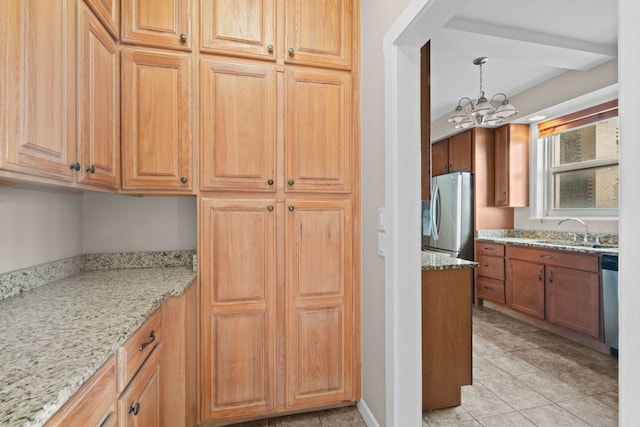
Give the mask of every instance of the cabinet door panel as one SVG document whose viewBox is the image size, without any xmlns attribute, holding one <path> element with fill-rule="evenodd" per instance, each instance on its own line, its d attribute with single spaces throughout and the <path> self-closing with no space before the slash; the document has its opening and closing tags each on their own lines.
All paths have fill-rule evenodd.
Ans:
<svg viewBox="0 0 640 427">
<path fill-rule="evenodd" d="M 514 309 L 538 318 L 544 319 L 545 315 L 545 306 L 544 265 L 511 259 L 509 262 L 509 271 L 507 287 L 508 291 L 508 301 L 512 309 Z"/>
<path fill-rule="evenodd" d="M 471 131 L 466 131 L 449 138 L 449 164 L 448 173 L 464 171 L 472 171 L 472 135 Z"/>
<path fill-rule="evenodd" d="M 201 188 L 211 190 L 222 189 L 275 191 L 275 139 L 276 108 L 275 101 L 275 70 L 272 68 L 203 59 L 201 63 L 201 169 Z"/>
<path fill-rule="evenodd" d="M 118 39 L 120 32 L 120 0 L 83 0 L 88 5 L 98 18 L 111 34 L 114 38 Z"/>
<path fill-rule="evenodd" d="M 153 53 L 133 50 L 124 50 L 122 54 L 122 121 L 123 189 L 138 189 L 191 191 L 193 187 L 191 181 L 191 84 L 190 57 L 181 55 Z M 183 176 L 187 182 L 182 182 Z"/>
<path fill-rule="evenodd" d="M 284 61 L 288 63 L 312 65 L 343 69 L 351 69 L 352 29 L 352 0 L 318 0 L 314 1 L 302 0 L 286 0 L 285 34 L 287 54 Z M 289 53 L 291 48 L 293 53 Z"/>
<path fill-rule="evenodd" d="M 495 139 L 495 206 L 509 206 L 509 161 L 508 126 L 502 126 L 494 130 Z"/>
<path fill-rule="evenodd" d="M 186 50 L 191 50 L 191 0 L 123 0 L 122 5 L 122 35 L 121 40 L 126 43 L 141 44 L 156 47 Z"/>
<path fill-rule="evenodd" d="M 120 187 L 120 100 L 119 96 L 120 86 L 120 61 L 116 42 L 87 7 L 81 4 L 78 31 L 79 38 L 78 47 L 78 111 L 77 115 L 78 125 L 78 158 L 81 165 L 78 178 L 79 182 L 103 186 L 116 189 Z"/>
<path fill-rule="evenodd" d="M 349 201 L 327 201 L 287 200 L 286 205 L 292 207 L 285 213 L 286 291 L 286 350 L 287 406 L 291 407 L 344 401 L 352 399 L 352 365 L 353 343 L 351 339 L 353 321 L 352 302 L 351 206 Z"/>
<path fill-rule="evenodd" d="M 28 174 L 70 182 L 75 179 L 75 171 L 68 166 L 76 161 L 75 144 L 75 1 L 67 0 L 43 3 L 39 1 L 29 0 L 25 1 L 0 1 L 1 58 L 0 67 L 2 74 L 0 94 L 2 108 L 0 112 L 0 129 L 2 136 L 2 148 L 0 155 L 0 168 Z"/>
<path fill-rule="evenodd" d="M 160 392 L 161 394 L 161 369 L 160 358 L 161 344 L 152 353 L 128 386 L 122 394 L 118 401 L 118 413 L 119 421 L 118 425 L 122 427 L 156 427 L 160 425 L 161 415 Z"/>
<path fill-rule="evenodd" d="M 222 419 L 268 413 L 274 406 L 276 329 L 275 324 L 275 257 L 276 249 L 275 225 L 276 209 L 268 210 L 275 205 L 274 200 L 225 200 L 203 199 L 201 203 L 202 233 L 203 239 L 201 256 L 205 261 L 201 273 L 202 305 L 202 415 L 205 420 Z"/>
<path fill-rule="evenodd" d="M 552 322 L 579 332 L 587 334 L 595 338 L 600 338 L 600 332 L 599 285 L 598 274 L 561 267 L 547 267 L 547 293 L 546 297 L 547 319 Z"/>
<path fill-rule="evenodd" d="M 272 60 L 276 59 L 274 46 L 276 41 L 275 33 L 276 23 L 275 0 L 212 0 L 201 2 L 201 18 L 202 22 L 201 33 L 201 50 L 207 52 L 246 56 Z"/>
<path fill-rule="evenodd" d="M 442 175 L 448 173 L 449 166 L 448 165 L 448 150 L 449 140 L 445 140 L 431 145 L 431 149 L 432 163 L 432 175 L 435 176 Z"/>
<path fill-rule="evenodd" d="M 343 74 L 319 74 L 302 71 L 287 71 L 287 98 L 285 147 L 287 191 L 350 192 L 353 169 L 352 115 L 351 106 L 351 77 Z"/>
</svg>

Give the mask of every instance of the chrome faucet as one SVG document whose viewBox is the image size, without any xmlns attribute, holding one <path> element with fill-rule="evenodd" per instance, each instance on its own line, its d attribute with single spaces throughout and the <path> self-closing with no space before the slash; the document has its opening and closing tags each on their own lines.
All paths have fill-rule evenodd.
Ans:
<svg viewBox="0 0 640 427">
<path fill-rule="evenodd" d="M 583 241 L 584 245 L 589 243 L 588 234 L 588 229 L 586 223 L 582 220 L 578 218 L 572 217 L 565 217 L 558 222 L 557 228 L 560 228 L 560 225 L 564 222 L 570 220 L 576 221 L 583 225 L 584 227 L 584 232 Z"/>
</svg>

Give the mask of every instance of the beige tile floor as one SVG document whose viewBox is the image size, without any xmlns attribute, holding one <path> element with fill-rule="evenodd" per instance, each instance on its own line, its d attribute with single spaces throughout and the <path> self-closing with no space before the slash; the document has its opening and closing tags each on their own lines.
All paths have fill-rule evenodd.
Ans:
<svg viewBox="0 0 640 427">
<path fill-rule="evenodd" d="M 423 412 L 423 426 L 498 427 L 506 426 L 527 427 L 590 426 L 605 427 L 618 425 L 618 366 L 617 359 L 536 328 L 497 312 L 479 307 L 473 307 L 473 385 L 462 388 L 462 405 L 454 408 Z M 330 410 L 269 419 L 233 425 L 237 427 L 367 427 L 354 406 Z"/>
<path fill-rule="evenodd" d="M 454 408 L 423 412 L 423 426 L 488 426 L 492 427 L 511 426 L 523 427 L 528 426 L 552 427 L 561 426 L 590 426 L 605 427 L 618 425 L 618 366 L 617 359 L 534 327 L 489 309 L 473 307 L 473 385 L 462 387 L 462 405 Z"/>
<path fill-rule="evenodd" d="M 361 417 L 358 411 L 354 406 L 346 407 L 322 411 L 280 417 L 238 424 L 234 424 L 233 427 L 269 427 L 273 426 L 282 427 L 366 427 L 365 423 Z"/>
</svg>

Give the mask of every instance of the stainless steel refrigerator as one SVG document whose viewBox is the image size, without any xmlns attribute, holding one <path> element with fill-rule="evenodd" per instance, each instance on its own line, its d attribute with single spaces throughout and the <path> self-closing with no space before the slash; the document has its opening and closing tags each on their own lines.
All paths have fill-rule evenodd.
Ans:
<svg viewBox="0 0 640 427">
<path fill-rule="evenodd" d="M 437 176 L 432 179 L 432 187 L 431 200 L 422 202 L 423 216 L 423 250 L 441 252 L 461 259 L 473 260 L 473 195 L 472 174 L 468 172 L 457 172 L 449 174 Z"/>
</svg>

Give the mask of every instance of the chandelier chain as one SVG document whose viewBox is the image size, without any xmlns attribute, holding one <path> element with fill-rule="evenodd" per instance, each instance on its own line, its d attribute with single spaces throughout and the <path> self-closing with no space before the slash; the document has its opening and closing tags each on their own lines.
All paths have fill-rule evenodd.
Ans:
<svg viewBox="0 0 640 427">
<path fill-rule="evenodd" d="M 479 65 L 479 86 L 480 92 L 479 90 L 478 98 L 480 98 L 484 96 L 483 85 L 483 67 L 481 62 Z"/>
</svg>

